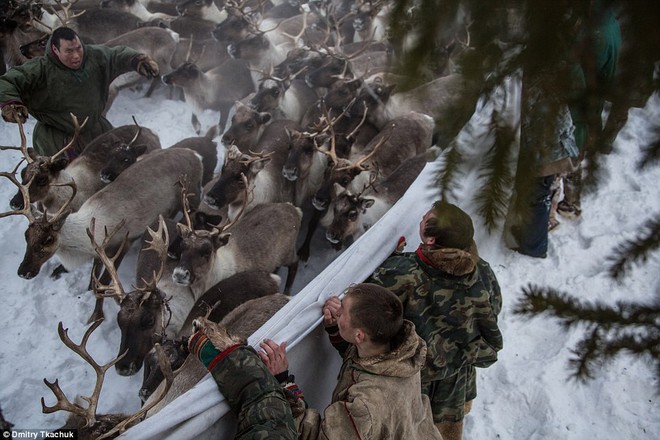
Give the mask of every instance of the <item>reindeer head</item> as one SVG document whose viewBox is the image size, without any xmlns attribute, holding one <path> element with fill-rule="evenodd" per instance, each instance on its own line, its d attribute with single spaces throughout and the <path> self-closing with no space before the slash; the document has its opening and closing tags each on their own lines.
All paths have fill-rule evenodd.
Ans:
<svg viewBox="0 0 660 440">
<path fill-rule="evenodd" d="M 57 252 L 60 242 L 60 231 L 71 211 L 68 210 L 59 212 L 50 219 L 45 211 L 42 216 L 31 221 L 25 233 L 26 249 L 24 257 L 18 269 L 18 275 L 23 278 L 27 279 L 31 279 L 37 276 L 43 264 L 47 261 Z"/>
<path fill-rule="evenodd" d="M 371 207 L 376 201 L 372 198 L 363 197 L 362 193 L 356 194 L 352 194 L 350 191 L 338 184 L 335 184 L 335 190 L 336 196 L 333 205 L 333 210 L 332 223 L 327 228 L 325 236 L 327 240 L 334 244 L 342 243 L 349 237 L 354 236 L 361 226 L 359 219 L 361 215 L 365 213 L 367 208 Z"/>
<path fill-rule="evenodd" d="M 248 37 L 230 44 L 227 47 L 227 52 L 232 59 L 253 60 L 257 60 L 263 57 L 270 48 L 271 46 L 270 42 L 263 32 Z"/>
<path fill-rule="evenodd" d="M 194 319 L 193 324 L 193 330 L 196 332 L 200 330 L 204 332 L 214 346 L 220 351 L 221 351 L 233 345 L 246 343 L 244 339 L 230 334 L 227 329 L 227 328 L 204 317 Z"/>
<path fill-rule="evenodd" d="M 93 392 L 89 397 L 83 396 L 71 403 L 60 387 L 57 378 L 53 383 L 44 378 L 44 383 L 53 393 L 57 400 L 56 404 L 51 406 L 46 405 L 45 398 L 41 397 L 42 412 L 47 414 L 59 411 L 66 411 L 73 415 L 61 429 L 76 429 L 80 439 L 93 439 L 112 438 L 137 422 L 166 395 L 172 384 L 174 376 L 161 347 L 157 344 L 156 348 L 158 363 L 164 373 L 165 385 L 160 395 L 135 413 L 129 416 L 122 414 L 113 414 L 101 415 L 97 414 L 98 403 L 106 372 L 121 359 L 123 354 L 105 364 L 101 365 L 88 353 L 86 345 L 91 334 L 103 321 L 97 319 L 86 331 L 80 343 L 76 345 L 68 335 L 68 329 L 64 329 L 61 321 L 58 326 L 58 334 L 63 343 L 70 349 L 77 354 L 94 369 L 96 380 Z"/>
<path fill-rule="evenodd" d="M 162 82 L 167 85 L 173 85 L 181 87 L 185 87 L 197 81 L 204 74 L 196 63 L 188 61 L 178 67 L 173 71 L 161 77 Z"/>
<path fill-rule="evenodd" d="M 289 151 L 286 160 L 282 169 L 282 173 L 285 178 L 290 181 L 295 181 L 299 179 L 305 179 L 308 175 L 314 160 L 314 157 L 317 153 L 316 139 L 312 134 L 293 130 L 289 134 Z"/>
<path fill-rule="evenodd" d="M 159 361 L 158 352 L 154 346 L 145 357 L 144 361 L 143 380 L 139 393 L 140 398 L 142 402 L 146 402 L 159 385 L 164 379 L 164 375 L 159 366 Z M 183 338 L 178 340 L 166 339 L 161 344 L 162 350 L 172 370 L 178 369 L 184 362 L 188 354 L 187 342 L 187 338 Z"/>
<path fill-rule="evenodd" d="M 230 0 L 225 2 L 224 10 L 227 12 L 227 18 L 218 24 L 212 32 L 212 37 L 219 42 L 225 42 L 234 43 L 242 40 L 259 33 L 259 24 L 262 19 L 260 12 L 242 4 L 238 4 Z"/>
<path fill-rule="evenodd" d="M 272 114 L 265 112 L 260 112 L 238 101 L 237 100 L 235 113 L 232 117 L 230 127 L 226 130 L 221 139 L 224 146 L 228 149 L 231 145 L 235 145 L 240 151 L 247 151 L 255 146 L 265 127 L 272 120 Z"/>
<path fill-rule="evenodd" d="M 21 139 L 22 147 L 2 147 L 5 148 L 14 148 L 22 151 L 27 164 L 21 173 L 22 180 L 21 185 L 28 188 L 29 200 L 34 203 L 44 200 L 48 196 L 52 182 L 56 181 L 60 172 L 68 166 L 69 161 L 63 154 L 75 144 L 79 136 L 80 130 L 87 124 L 87 119 L 80 125 L 75 115 L 71 114 L 74 128 L 74 135 L 69 143 L 57 153 L 52 156 L 43 156 L 39 155 L 31 148 L 27 148 L 27 143 L 23 129 L 22 124 L 19 127 Z M 10 206 L 14 209 L 21 210 L 26 206 L 25 201 L 25 197 L 21 195 L 21 190 L 10 200 Z"/>
<path fill-rule="evenodd" d="M 114 144 L 110 149 L 106 163 L 100 172 L 100 179 L 105 183 L 109 183 L 116 179 L 118 175 L 131 165 L 135 163 L 140 156 L 146 153 L 148 148 L 146 144 L 137 144 L 136 142 L 141 133 L 141 129 L 136 123 L 136 133 L 133 139 L 128 143 L 120 141 Z"/>
<path fill-rule="evenodd" d="M 247 204 L 247 195 L 238 215 L 233 220 L 222 226 L 213 227 L 210 231 L 205 229 L 201 230 L 196 230 L 188 213 L 188 198 L 185 192 L 182 196 L 186 224 L 178 223 L 176 228 L 181 239 L 180 244 L 180 255 L 179 262 L 172 275 L 173 281 L 178 284 L 188 286 L 205 277 L 212 268 L 215 260 L 217 250 L 228 243 L 231 234 L 223 233 L 228 229 L 238 220 L 244 211 Z M 244 188 L 247 188 L 247 181 L 243 174 L 242 179 Z"/>
<path fill-rule="evenodd" d="M 220 209 L 226 206 L 231 207 L 239 207 L 249 203 L 248 198 L 251 186 L 253 187 L 256 176 L 266 165 L 270 160 L 270 155 L 253 153 L 247 154 L 242 154 L 236 147 L 232 147 L 227 153 L 220 177 L 217 181 L 204 197 L 204 203 L 215 209 Z"/>
</svg>

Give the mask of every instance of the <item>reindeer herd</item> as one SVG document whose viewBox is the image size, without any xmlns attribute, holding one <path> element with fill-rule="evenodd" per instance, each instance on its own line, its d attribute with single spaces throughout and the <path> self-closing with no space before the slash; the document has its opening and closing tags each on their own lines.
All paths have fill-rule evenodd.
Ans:
<svg viewBox="0 0 660 440">
<path fill-rule="evenodd" d="M 169 96 L 190 109 L 196 137 L 182 139 L 174 145 L 162 145 L 156 131 L 134 124 L 117 127 L 88 143 L 81 155 L 70 161 L 61 152 L 51 157 L 39 156 L 28 146 L 23 124 L 18 124 L 22 145 L 1 148 L 22 151 L 23 161 L 0 175 L 18 188 L 2 217 L 21 215 L 28 219 L 25 255 L 17 271 L 20 278 L 33 279 L 54 255 L 59 263 L 52 277 L 92 262 L 89 286 L 97 298 L 91 326 L 79 345 L 72 342 L 60 324 L 60 339 L 93 367 L 98 378 L 94 394 L 83 403 L 69 401 L 56 383 L 45 381 L 58 400 L 53 407 L 42 402 L 44 413 L 62 409 L 80 417 L 90 436 L 111 435 L 152 414 L 201 378 L 200 365 L 186 358 L 185 341 L 195 317 L 208 316 L 244 339 L 285 304 L 289 297 L 300 261 L 307 261 L 314 252 L 312 237 L 318 231 L 331 249 L 341 250 L 373 225 L 406 191 L 427 162 L 437 156 L 439 139 L 448 132 L 456 132 L 472 113 L 452 119 L 454 127 L 442 120 L 457 107 L 457 96 L 479 87 L 455 72 L 440 71 L 414 89 L 396 91 L 406 81 L 396 74 L 397 53 L 406 48 L 394 47 L 387 39 L 388 1 L 296 1 L 246 0 L 241 3 L 219 0 L 113 0 L 42 3 L 25 0 L 1 0 L 0 45 L 7 69 L 42 55 L 49 33 L 59 25 L 71 26 L 88 43 L 130 46 L 154 58 L 160 66 L 161 80 L 150 87 L 167 87 Z M 131 417 L 113 417 L 109 427 L 96 430 L 103 418 L 95 413 L 104 373 L 113 365 L 120 375 L 135 375 L 144 365 L 145 381 L 139 393 L 146 406 Z M 86 352 L 87 337 L 101 323 L 104 298 L 112 298 L 120 305 L 116 321 L 122 333 L 117 359 L 101 367 Z M 133 242 L 140 243 L 132 291 L 125 290 L 116 271 Z M 127 73 L 114 82 L 107 109 L 120 89 L 144 80 Z M 203 133 L 198 114 L 209 109 L 218 113 L 218 123 Z M 284 283 L 275 272 L 281 267 L 289 268 Z M 84 122 L 71 115 L 78 131 Z"/>
</svg>

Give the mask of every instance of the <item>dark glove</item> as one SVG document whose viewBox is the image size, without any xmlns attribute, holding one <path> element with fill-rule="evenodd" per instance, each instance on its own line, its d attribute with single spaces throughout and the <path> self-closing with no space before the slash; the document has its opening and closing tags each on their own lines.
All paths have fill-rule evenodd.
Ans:
<svg viewBox="0 0 660 440">
<path fill-rule="evenodd" d="M 149 78 L 153 78 L 159 76 L 159 67 L 157 63 L 152 59 L 146 55 L 142 54 L 136 56 L 134 60 L 135 64 L 135 70 L 142 76 Z"/>
<path fill-rule="evenodd" d="M 16 123 L 20 122 L 24 124 L 28 117 L 28 109 L 22 103 L 18 102 L 13 102 L 15 103 L 10 103 L 3 106 L 1 111 L 3 119 L 7 122 Z"/>
</svg>

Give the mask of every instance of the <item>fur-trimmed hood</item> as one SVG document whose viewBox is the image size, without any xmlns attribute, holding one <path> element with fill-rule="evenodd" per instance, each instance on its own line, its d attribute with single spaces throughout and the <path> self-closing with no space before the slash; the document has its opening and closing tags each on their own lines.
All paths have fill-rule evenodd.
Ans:
<svg viewBox="0 0 660 440">
<path fill-rule="evenodd" d="M 396 377 L 410 377 L 418 373 L 424 365 L 426 358 L 427 349 L 425 341 L 416 334 L 414 324 L 405 319 L 403 323 L 405 334 L 403 341 L 397 348 L 385 354 L 362 358 L 355 356 L 354 360 L 355 366 L 374 374 Z M 355 345 L 350 348 L 355 350 Z"/>
<path fill-rule="evenodd" d="M 473 272 L 476 268 L 479 258 L 476 244 L 473 240 L 471 247 L 466 250 L 450 248 L 444 248 L 434 249 L 427 245 L 421 243 L 416 253 L 422 261 L 430 266 L 454 276 L 463 276 Z"/>
</svg>

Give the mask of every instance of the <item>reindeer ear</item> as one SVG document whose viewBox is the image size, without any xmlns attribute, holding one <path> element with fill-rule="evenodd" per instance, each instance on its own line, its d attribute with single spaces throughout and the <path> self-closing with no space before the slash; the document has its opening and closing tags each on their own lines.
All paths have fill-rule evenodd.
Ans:
<svg viewBox="0 0 660 440">
<path fill-rule="evenodd" d="M 184 238 L 188 237 L 191 233 L 192 232 L 190 228 L 188 226 L 181 223 L 177 223 L 176 226 L 177 231 L 178 235 Z"/>
<path fill-rule="evenodd" d="M 133 146 L 134 150 L 138 155 L 142 155 L 146 153 L 147 151 L 147 145 L 145 144 L 141 144 L 139 145 L 135 145 Z"/>
<path fill-rule="evenodd" d="M 65 169 L 67 165 L 68 167 L 69 161 L 66 157 L 62 157 L 58 158 L 54 161 L 49 163 L 48 170 L 53 173 L 58 172 L 64 169 Z"/>
<path fill-rule="evenodd" d="M 368 208 L 372 206 L 375 202 L 375 199 L 369 198 L 362 199 L 361 204 L 361 205 L 363 212 Z"/>
<path fill-rule="evenodd" d="M 249 164 L 249 175 L 254 176 L 264 169 L 267 163 L 270 162 L 270 157 L 254 161 Z"/>
<path fill-rule="evenodd" d="M 259 120 L 261 124 L 264 124 L 268 122 L 272 119 L 272 117 L 271 113 L 266 112 L 263 112 L 259 113 Z"/>
<path fill-rule="evenodd" d="M 231 235 L 231 233 L 222 233 L 224 234 L 219 234 L 215 237 L 214 244 L 215 249 L 218 249 L 223 246 L 227 245 L 228 242 Z"/>
<path fill-rule="evenodd" d="M 338 195 L 342 193 L 347 189 L 340 184 L 336 182 L 335 182 L 333 186 L 336 194 Z"/>
<path fill-rule="evenodd" d="M 345 85 L 351 90 L 357 90 L 362 84 L 362 80 L 358 78 L 351 80 L 345 82 Z"/>
<path fill-rule="evenodd" d="M 58 216 L 56 220 L 51 223 L 55 231 L 59 231 L 63 225 L 67 217 L 72 213 L 72 209 L 67 209 Z"/>
<path fill-rule="evenodd" d="M 39 156 L 34 149 L 30 147 L 26 149 L 28 154 L 32 160 L 37 160 L 37 159 Z"/>
</svg>

